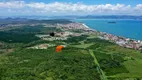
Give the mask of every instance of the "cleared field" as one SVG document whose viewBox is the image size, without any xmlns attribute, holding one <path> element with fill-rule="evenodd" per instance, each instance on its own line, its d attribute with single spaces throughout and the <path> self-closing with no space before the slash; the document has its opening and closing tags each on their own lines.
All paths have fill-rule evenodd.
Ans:
<svg viewBox="0 0 142 80">
<path fill-rule="evenodd" d="M 127 77 L 132 78 L 142 78 L 142 60 L 136 59 L 137 60 L 132 60 L 126 61 L 123 63 L 129 72 L 130 73 L 126 73 L 118 74 L 111 77 L 117 77 L 115 78 L 119 77 L 124 78 L 129 78 Z"/>
<path fill-rule="evenodd" d="M 97 38 L 98 37 L 97 34 L 93 33 L 95 34 L 91 34 L 86 38 Z"/>
<path fill-rule="evenodd" d="M 124 54 L 133 58 L 135 58 L 142 59 L 142 53 L 140 51 L 126 48 L 121 47 L 117 45 L 110 45 L 108 46 L 107 46 L 101 49 L 101 51 L 107 52 L 116 53 Z"/>
<path fill-rule="evenodd" d="M 87 44 L 74 45 L 71 45 L 71 47 L 80 48 L 85 48 L 89 47 L 93 45 L 93 43 L 89 43 Z"/>
</svg>

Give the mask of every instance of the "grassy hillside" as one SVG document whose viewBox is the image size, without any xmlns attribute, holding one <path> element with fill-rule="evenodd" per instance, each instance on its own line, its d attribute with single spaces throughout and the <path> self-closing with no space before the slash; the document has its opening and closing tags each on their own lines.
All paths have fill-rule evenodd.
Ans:
<svg viewBox="0 0 142 80">
<path fill-rule="evenodd" d="M 99 75 L 96 70 L 95 65 L 93 62 L 93 58 L 88 54 L 87 55 L 85 50 L 85 53 L 80 50 L 70 49 L 64 49 L 62 52 L 58 53 L 55 52 L 55 48 L 51 48 L 47 50 L 39 50 L 25 49 L 11 53 L 7 55 L 0 56 L 0 76 L 2 80 L 17 80 L 21 79 L 28 80 L 42 80 L 40 79 L 49 80 L 55 80 L 60 79 L 65 80 L 69 80 L 73 79 L 78 80 L 99 80 Z"/>
</svg>

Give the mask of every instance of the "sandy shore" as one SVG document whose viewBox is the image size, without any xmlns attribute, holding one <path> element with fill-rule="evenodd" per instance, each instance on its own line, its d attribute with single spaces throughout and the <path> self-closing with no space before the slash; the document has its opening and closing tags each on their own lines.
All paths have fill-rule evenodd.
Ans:
<svg viewBox="0 0 142 80">
<path fill-rule="evenodd" d="M 83 26 L 90 29 L 86 24 L 82 23 Z"/>
</svg>

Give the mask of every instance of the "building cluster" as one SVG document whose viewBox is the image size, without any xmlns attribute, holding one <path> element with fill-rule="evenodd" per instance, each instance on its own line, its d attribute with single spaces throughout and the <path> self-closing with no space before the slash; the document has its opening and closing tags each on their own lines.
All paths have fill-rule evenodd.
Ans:
<svg viewBox="0 0 142 80">
<path fill-rule="evenodd" d="M 74 30 L 78 29 L 85 30 L 89 30 L 89 29 L 85 24 L 79 23 L 75 23 L 61 24 L 58 23 L 56 24 L 41 23 L 26 23 L 28 24 L 22 23 L 14 23 L 16 24 L 10 23 L 12 24 L 8 23 L 10 24 L 0 24 L 0 29 L 6 28 L 9 27 L 13 27 L 26 26 L 32 26 L 43 25 L 45 27 L 53 27 L 62 28 L 64 30 Z"/>
<path fill-rule="evenodd" d="M 57 24 L 57 26 L 64 29 L 65 30 L 70 30 L 83 29 L 84 31 L 84 29 L 88 30 L 89 28 L 85 26 L 81 23 L 69 23 L 67 24 Z"/>
<path fill-rule="evenodd" d="M 48 24 L 44 23 L 14 23 L 16 24 L 12 23 L 8 23 L 10 24 L 0 24 L 0 29 L 11 28 L 11 27 L 15 27 L 28 26 L 34 26 L 43 25 L 43 27 L 55 27 L 55 25 Z"/>
<path fill-rule="evenodd" d="M 0 24 L 0 29 L 11 28 L 24 26 L 35 26 L 40 24 L 23 24 L 17 23 L 15 24 Z"/>
<path fill-rule="evenodd" d="M 4 29 L 8 27 L 16 27 L 19 26 L 17 27 L 21 26 L 25 26 L 22 24 L 0 24 L 0 29 Z"/>
<path fill-rule="evenodd" d="M 38 37 L 42 39 L 43 40 L 53 41 L 56 40 L 67 40 L 69 36 L 69 35 L 74 36 L 79 36 L 83 34 L 70 32 L 68 31 L 64 31 L 66 32 L 54 32 L 55 34 L 55 36 L 51 36 L 48 34 L 42 35 L 44 34 L 40 35 L 35 35 Z"/>
<path fill-rule="evenodd" d="M 38 37 L 42 39 L 43 40 L 51 41 L 58 40 L 67 40 L 67 37 L 61 36 L 63 37 L 55 36 L 53 37 L 47 34 L 48 35 L 35 35 Z"/>
<path fill-rule="evenodd" d="M 90 29 L 83 24 L 79 23 L 70 23 L 66 24 L 59 24 L 53 25 L 51 26 L 56 26 L 56 27 L 61 29 L 64 31 L 60 32 L 55 32 L 54 31 L 55 35 L 54 37 L 49 35 L 50 34 L 42 35 L 35 35 L 38 37 L 42 39 L 43 40 L 53 41 L 54 40 L 67 40 L 69 36 L 69 35 L 74 36 L 80 36 L 80 35 L 89 33 L 90 31 L 89 32 Z M 72 32 L 72 30 L 79 30 L 83 31 L 85 32 L 81 33 Z M 46 28 L 48 24 L 44 24 L 45 26 Z M 49 27 L 51 27 L 50 25 Z"/>
<path fill-rule="evenodd" d="M 39 45 L 34 46 L 32 47 L 27 48 L 29 49 L 47 49 L 48 47 L 52 47 L 56 45 L 54 44 L 41 44 Z"/>
<path fill-rule="evenodd" d="M 66 37 L 70 35 L 74 35 L 72 34 L 74 33 L 67 31 L 63 32 L 57 32 L 56 31 L 55 36 L 63 37 Z"/>
<path fill-rule="evenodd" d="M 131 48 L 139 50 L 142 50 L 142 41 L 138 40 L 135 40 L 131 39 L 118 36 L 115 36 L 111 34 L 100 32 L 100 34 L 99 38 L 112 41 L 113 42 L 114 42 L 119 45 L 127 48 Z"/>
</svg>

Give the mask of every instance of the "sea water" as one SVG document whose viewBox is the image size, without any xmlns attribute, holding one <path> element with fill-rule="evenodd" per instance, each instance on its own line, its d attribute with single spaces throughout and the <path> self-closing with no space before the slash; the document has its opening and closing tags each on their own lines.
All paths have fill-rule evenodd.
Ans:
<svg viewBox="0 0 142 80">
<path fill-rule="evenodd" d="M 89 28 L 94 29 L 98 31 L 109 33 L 115 35 L 124 37 L 138 40 L 142 40 L 142 20 L 120 20 L 116 19 L 118 20 L 112 19 L 77 19 L 74 21 L 79 22 L 86 24 Z M 109 22 L 113 22 L 114 23 L 109 23 Z"/>
</svg>

